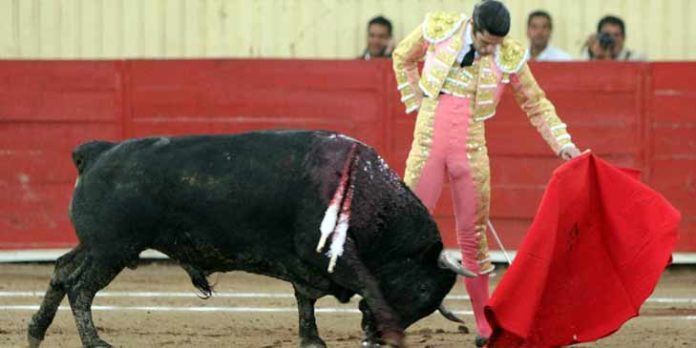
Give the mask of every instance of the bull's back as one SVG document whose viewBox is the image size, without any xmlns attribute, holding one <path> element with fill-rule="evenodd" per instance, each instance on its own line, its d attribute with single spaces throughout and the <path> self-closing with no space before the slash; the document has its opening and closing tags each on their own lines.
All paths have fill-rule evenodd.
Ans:
<svg viewBox="0 0 696 348">
<path fill-rule="evenodd" d="M 239 135 L 213 136 L 165 137 L 130 140 L 117 144 L 98 155 L 89 169 L 82 174 L 74 195 L 72 214 L 79 239 L 106 242 L 126 236 L 141 243 L 143 247 L 169 249 L 173 246 L 187 246 L 190 250 L 185 253 L 225 251 L 225 254 L 239 254 L 255 248 L 270 253 L 293 249 L 293 227 L 298 217 L 297 204 L 305 200 L 319 200 L 319 190 L 307 168 L 317 135 L 313 132 L 259 132 Z M 113 222 L 113 226 L 104 227 L 105 221 Z"/>
</svg>

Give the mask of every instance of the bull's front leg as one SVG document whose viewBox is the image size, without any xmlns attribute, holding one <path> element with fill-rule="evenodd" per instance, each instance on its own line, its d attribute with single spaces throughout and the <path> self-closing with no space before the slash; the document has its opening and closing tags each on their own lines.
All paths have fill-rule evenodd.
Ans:
<svg viewBox="0 0 696 348">
<path fill-rule="evenodd" d="M 301 341 L 299 346 L 302 348 L 326 348 L 326 344 L 319 336 L 315 318 L 315 305 L 316 299 L 306 295 L 297 287 L 299 286 L 293 284 L 295 291 L 295 295 L 298 307 L 299 319 L 299 333 Z"/>
<path fill-rule="evenodd" d="M 363 315 L 361 323 L 362 328 L 364 333 L 364 337 L 361 343 L 361 347 L 366 348 L 377 348 L 383 346 L 384 342 L 379 338 L 379 334 L 374 316 L 371 312 L 365 300 L 364 299 L 359 302 L 359 308 Z"/>
<path fill-rule="evenodd" d="M 377 333 L 382 341 L 387 344 L 394 347 L 401 347 L 405 346 L 405 335 L 398 315 L 390 306 L 382 294 L 377 280 L 361 260 L 355 247 L 355 243 L 351 238 L 347 238 L 345 243 L 343 256 L 338 259 L 337 266 L 333 274 L 335 282 L 349 289 L 354 291 L 362 296 L 371 314 L 369 321 L 374 323 Z"/>
</svg>

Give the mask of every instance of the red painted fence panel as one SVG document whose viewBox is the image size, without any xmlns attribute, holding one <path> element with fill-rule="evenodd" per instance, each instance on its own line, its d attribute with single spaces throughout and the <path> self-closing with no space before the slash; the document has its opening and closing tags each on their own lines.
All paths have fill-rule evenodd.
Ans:
<svg viewBox="0 0 696 348">
<path fill-rule="evenodd" d="M 123 74 L 121 62 L 77 62 L 1 61 L 0 69 L 0 193 L 0 249 L 62 247 L 73 245 L 76 240 L 66 212 L 76 173 L 69 157 L 73 147 L 86 140 L 99 138 L 122 139 L 122 82 Z"/>
<path fill-rule="evenodd" d="M 0 249 L 26 249 L 73 246 L 76 241 L 66 213 L 76 172 L 70 158 L 71 149 L 81 142 L 94 139 L 116 140 L 131 137 L 201 133 L 234 133 L 259 129 L 290 128 L 339 130 L 374 146 L 397 171 L 402 174 L 412 135 L 415 116 L 403 113 L 389 61 L 231 60 L 134 60 L 122 61 L 0 61 Z M 589 148 L 615 164 L 642 169 L 644 181 L 663 194 L 684 213 L 678 250 L 696 252 L 696 84 L 696 63 L 613 64 L 550 63 L 531 66 L 580 148 Z M 492 219 L 508 246 L 515 250 L 529 226 L 549 176 L 561 162 L 555 158 L 507 91 L 495 117 L 486 123 L 492 170 Z M 435 213 L 447 245 L 454 246 L 454 223 L 448 186 Z"/>
<path fill-rule="evenodd" d="M 648 90 L 646 98 L 650 103 L 646 115 L 649 125 L 646 133 L 650 135 L 646 146 L 648 154 L 648 181 L 651 186 L 666 196 L 682 213 L 682 220 L 679 247 L 684 250 L 696 251 L 696 83 L 696 65 L 681 63 L 657 63 L 652 65 L 652 88 Z"/>
</svg>

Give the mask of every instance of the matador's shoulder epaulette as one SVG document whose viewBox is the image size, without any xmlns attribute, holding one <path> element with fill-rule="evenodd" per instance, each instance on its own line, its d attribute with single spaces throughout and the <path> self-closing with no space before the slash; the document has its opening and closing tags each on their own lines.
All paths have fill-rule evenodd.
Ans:
<svg viewBox="0 0 696 348">
<path fill-rule="evenodd" d="M 512 39 L 506 38 L 501 45 L 498 46 L 495 55 L 495 61 L 497 66 L 505 73 L 513 74 L 518 72 L 527 60 L 527 50 L 522 44 Z"/>
<path fill-rule="evenodd" d="M 434 44 L 444 41 L 452 37 L 462 25 L 467 18 L 465 14 L 452 12 L 432 12 L 427 14 L 422 27 L 423 31 L 423 36 L 429 43 Z"/>
</svg>

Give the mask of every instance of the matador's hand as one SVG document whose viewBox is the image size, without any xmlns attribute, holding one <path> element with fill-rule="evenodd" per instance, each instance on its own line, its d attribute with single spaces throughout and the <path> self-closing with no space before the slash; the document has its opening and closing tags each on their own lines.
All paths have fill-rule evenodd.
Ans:
<svg viewBox="0 0 696 348">
<path fill-rule="evenodd" d="M 561 150 L 560 154 L 559 154 L 562 159 L 566 161 L 576 157 L 580 156 L 581 154 L 580 150 L 577 147 L 573 146 L 572 147 L 568 147 L 562 150 Z"/>
</svg>

